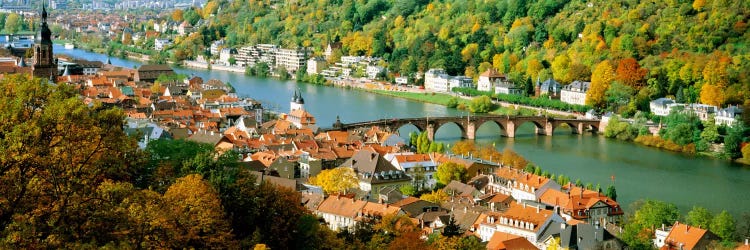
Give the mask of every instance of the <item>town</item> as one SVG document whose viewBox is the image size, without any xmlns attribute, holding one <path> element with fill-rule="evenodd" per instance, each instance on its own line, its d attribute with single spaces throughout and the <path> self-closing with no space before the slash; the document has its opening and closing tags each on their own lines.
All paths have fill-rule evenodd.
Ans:
<svg viewBox="0 0 750 250">
<path fill-rule="evenodd" d="M 157 225 L 157 229 L 121 230 L 104 237 L 90 237 L 81 233 L 59 232 L 34 234 L 22 227 L 57 216 L 70 219 L 50 220 L 48 226 L 74 221 L 64 208 L 41 216 L 19 215 L 33 203 L 24 190 L 56 175 L 52 171 L 26 178 L 23 164 L 36 165 L 15 150 L 25 147 L 4 141 L 16 132 L 16 124 L 0 124 L 0 139 L 12 157 L 0 159 L 11 171 L 1 171 L 4 198 L 0 198 L 0 246 L 24 248 L 93 246 L 66 244 L 70 242 L 136 248 L 256 248 L 302 249 L 296 240 L 274 234 L 309 233 L 326 249 L 378 247 L 426 249 L 750 249 L 749 241 L 736 242 L 734 221 L 725 211 L 714 216 L 697 208 L 683 218 L 677 210 L 662 202 L 647 200 L 636 211 L 626 211 L 617 200 L 614 174 L 608 187 L 582 182 L 574 176 L 550 173 L 509 149 L 503 151 L 473 142 L 474 134 L 450 146 L 434 141 L 434 132 L 426 129 L 406 136 L 386 124 L 347 129 L 338 118 L 334 124 L 319 124 L 301 88 L 289 93 L 289 110 L 270 112 L 260 101 L 238 95 L 230 83 L 178 73 L 166 63 L 149 63 L 133 68 L 66 56 L 54 49 L 46 4 L 39 15 L 39 32 L 4 34 L 1 62 L 2 89 L 13 102 L 28 102 L 15 86 L 29 86 L 75 92 L 72 101 L 88 112 L 72 112 L 76 119 L 86 120 L 80 113 L 103 119 L 108 109 L 121 113 L 122 122 L 113 122 L 124 137 L 113 137 L 134 142 L 133 152 L 107 145 L 106 149 L 117 154 L 119 163 L 126 160 L 152 169 L 133 167 L 135 174 L 109 173 L 92 174 L 90 181 L 96 183 L 91 200 L 105 200 L 132 225 Z M 502 102 L 502 96 L 530 96 L 587 108 L 591 81 L 575 80 L 567 84 L 539 77 L 531 84 L 521 85 L 491 67 L 473 77 L 462 75 L 450 76 L 444 68 L 427 68 L 425 73 L 411 76 L 393 76 L 377 57 L 340 55 L 341 43 L 328 43 L 325 48 L 284 48 L 270 43 L 230 48 L 221 40 L 212 41 L 209 53 L 184 62 L 187 66 L 286 78 L 315 78 L 340 86 L 362 81 L 385 89 L 395 85 L 409 91 L 457 95 L 457 90 L 467 89 L 498 94 L 494 102 Z M 659 123 L 645 124 L 645 134 L 670 138 L 661 127 L 676 127 L 667 119 L 677 113 L 694 115 L 706 126 L 729 128 L 741 126 L 742 107 L 684 103 L 684 99 L 664 97 L 648 101 L 649 110 Z M 121 25 L 83 20 L 66 23 L 71 16 L 60 15 L 55 21 L 69 31 L 102 32 L 131 40 L 151 39 L 157 52 L 173 46 L 173 40 L 160 36 L 167 33 L 188 36 L 195 30 L 187 21 L 179 23 L 155 22 L 151 34 L 133 31 Z M 607 126 L 639 126 L 639 120 L 619 118 L 614 113 L 598 114 L 592 111 L 579 119 L 573 118 L 564 124 L 591 122 L 586 129 L 604 133 Z M 201 5 L 168 1 L 126 1 L 113 6 L 91 4 L 90 9 L 129 9 L 144 3 L 154 8 Z M 116 204 L 140 200 L 174 207 L 170 213 L 135 203 L 123 211 Z M 80 210 L 89 200 L 83 198 L 70 209 L 98 220 L 97 214 Z M 201 203 L 220 204 L 197 215 L 192 213 Z M 45 192 L 61 185 L 54 180 L 32 192 Z M 85 158 L 70 152 L 72 163 L 91 164 Z M 260 212 L 238 219 L 231 212 L 246 212 L 256 208 Z M 135 234 L 147 235 L 137 242 L 119 243 Z M 297 231 L 307 214 L 314 226 Z M 72 187 L 69 195 L 53 196 L 65 201 L 79 194 Z M 98 226 L 88 221 L 79 224 L 82 232 Z M 35 105 L 26 105 L 19 114 L 36 113 Z M 65 141 L 63 133 L 46 139 L 52 142 Z M 91 157 L 104 157 L 100 147 L 95 146 Z M 96 159 L 101 166 L 117 165 L 104 158 Z M 214 223 L 186 228 L 205 219 Z M 42 104 L 39 112 L 56 112 Z M 583 124 L 574 129 L 573 133 L 584 133 Z M 183 156 L 194 150 L 210 153 Z M 11 123 L 23 115 L 8 115 Z M 237 173 L 229 174 L 229 166 L 237 166 Z M 514 137 L 514 127 L 503 136 Z M 184 239 L 176 236 L 185 227 Z M 552 124 L 549 131 L 537 133 L 552 135 Z M 314 57 L 313 49 L 324 53 Z M 393 83 L 384 81 L 391 74 Z M 107 131 L 97 135 L 106 139 Z M 417 80 L 423 88 L 413 87 Z"/>
</svg>

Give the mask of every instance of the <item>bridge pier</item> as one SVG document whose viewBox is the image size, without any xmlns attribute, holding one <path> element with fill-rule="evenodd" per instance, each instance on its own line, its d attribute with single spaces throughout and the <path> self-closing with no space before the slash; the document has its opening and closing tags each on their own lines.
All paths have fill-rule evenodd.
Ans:
<svg viewBox="0 0 750 250">
<path fill-rule="evenodd" d="M 510 138 L 514 138 L 515 136 L 516 127 L 515 129 L 515 123 L 511 121 L 507 121 L 505 128 L 506 136 Z"/>
<path fill-rule="evenodd" d="M 475 140 L 476 136 L 476 128 L 475 123 L 471 122 L 470 124 L 469 122 L 465 128 L 466 131 L 465 132 L 464 138 L 470 140 Z"/>
<path fill-rule="evenodd" d="M 576 134 L 583 134 L 584 132 L 584 124 L 579 122 L 579 123 L 576 124 L 576 128 L 572 131 Z"/>
<path fill-rule="evenodd" d="M 430 141 L 434 141 L 435 129 L 435 128 L 434 124 L 430 123 L 431 124 L 427 124 L 426 128 L 427 136 Z"/>
<path fill-rule="evenodd" d="M 551 136 L 553 135 L 554 127 L 554 126 L 551 121 L 550 123 L 549 121 L 545 123 L 545 125 L 544 129 L 540 129 L 539 127 L 536 127 L 536 133 L 540 135 L 544 135 Z"/>
</svg>

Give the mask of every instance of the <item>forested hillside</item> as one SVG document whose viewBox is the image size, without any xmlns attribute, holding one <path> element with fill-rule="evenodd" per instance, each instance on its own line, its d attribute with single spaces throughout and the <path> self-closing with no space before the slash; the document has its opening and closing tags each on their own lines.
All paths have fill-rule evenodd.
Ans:
<svg viewBox="0 0 750 250">
<path fill-rule="evenodd" d="M 320 54 L 329 42 L 342 42 L 341 54 L 381 57 L 391 73 L 406 75 L 437 67 L 445 68 L 450 74 L 462 74 L 475 77 L 489 67 L 494 67 L 518 83 L 528 83 L 551 76 L 565 84 L 577 80 L 594 80 L 594 105 L 605 105 L 604 91 L 612 84 L 619 84 L 617 90 L 638 96 L 628 106 L 632 109 L 646 105 L 648 99 L 670 95 L 687 102 L 699 101 L 716 105 L 739 104 L 750 97 L 750 87 L 747 73 L 750 66 L 747 28 L 750 6 L 748 1 L 708 0 L 682 1 L 678 0 L 656 1 L 620 0 L 616 1 L 512 0 L 449 0 L 439 1 L 417 0 L 319 0 L 271 1 L 237 0 L 233 1 L 209 1 L 203 9 L 189 10 L 175 19 L 191 16 L 205 18 L 210 25 L 201 29 L 200 35 L 194 35 L 182 41 L 180 54 L 189 57 L 198 48 L 224 37 L 230 46 L 261 43 L 273 43 L 286 47 L 309 46 Z"/>
</svg>

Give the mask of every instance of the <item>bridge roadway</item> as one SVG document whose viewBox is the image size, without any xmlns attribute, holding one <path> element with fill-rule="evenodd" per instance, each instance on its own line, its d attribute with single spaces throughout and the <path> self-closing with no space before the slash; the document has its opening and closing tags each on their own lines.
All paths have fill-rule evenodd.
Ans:
<svg viewBox="0 0 750 250">
<path fill-rule="evenodd" d="M 515 137 L 516 129 L 523 124 L 528 122 L 533 124 L 536 128 L 536 133 L 543 135 L 552 136 L 555 129 L 563 124 L 566 124 L 571 127 L 574 134 L 581 134 L 586 131 L 599 132 L 600 120 L 576 119 L 564 119 L 542 116 L 518 116 L 496 115 L 486 115 L 482 116 L 440 117 L 401 118 L 390 119 L 384 119 L 344 124 L 337 119 L 333 126 L 333 130 L 345 130 L 366 129 L 373 126 L 377 126 L 390 131 L 396 131 L 403 126 L 410 124 L 414 126 L 420 131 L 426 131 L 429 138 L 434 141 L 434 134 L 441 126 L 451 123 L 456 124 L 462 132 L 462 138 L 471 140 L 475 139 L 477 129 L 487 122 L 492 122 L 498 125 L 502 130 L 502 135 L 508 137 Z"/>
</svg>

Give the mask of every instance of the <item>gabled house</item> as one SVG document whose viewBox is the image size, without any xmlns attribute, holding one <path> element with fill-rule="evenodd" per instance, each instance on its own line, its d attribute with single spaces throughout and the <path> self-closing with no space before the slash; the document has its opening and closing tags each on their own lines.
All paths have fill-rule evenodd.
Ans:
<svg viewBox="0 0 750 250">
<path fill-rule="evenodd" d="M 577 80 L 565 86 L 564 85 L 561 91 L 561 96 L 560 100 L 566 103 L 580 105 L 586 105 L 586 94 L 590 87 L 590 82 L 583 82 Z"/>
<path fill-rule="evenodd" d="M 359 186 L 360 190 L 367 192 L 368 198 L 377 198 L 382 188 L 389 187 L 399 188 L 410 183 L 412 179 L 402 171 L 393 166 L 390 162 L 386 160 L 377 152 L 369 150 L 359 150 L 349 159 L 338 167 L 352 167 L 357 174 L 359 181 Z"/>
<path fill-rule="evenodd" d="M 665 116 L 669 115 L 670 112 L 673 105 L 670 104 L 675 104 L 675 101 L 669 98 L 665 98 L 663 97 L 651 101 L 649 104 L 650 110 L 654 115 L 661 116 Z"/>
<path fill-rule="evenodd" d="M 480 91 L 491 91 L 495 90 L 495 83 L 507 83 L 507 78 L 502 74 L 493 68 L 491 68 L 486 71 L 482 73 L 479 77 L 477 84 L 477 89 Z"/>
<path fill-rule="evenodd" d="M 392 214 L 400 215 L 405 213 L 400 208 L 384 204 L 364 201 L 339 195 L 332 195 L 325 199 L 317 208 L 315 213 L 323 218 L 331 230 L 337 231 L 346 228 L 353 229 L 355 225 L 361 221 L 369 219 L 378 219 L 384 216 Z"/>
<path fill-rule="evenodd" d="M 615 201 L 595 191 L 588 190 L 569 184 L 565 186 L 566 192 L 554 189 L 547 189 L 544 193 L 539 196 L 539 200 L 546 205 L 559 207 L 561 215 L 568 220 L 579 220 L 594 225 L 599 225 L 604 226 L 610 223 L 619 224 L 624 213 L 619 204 Z"/>
<path fill-rule="evenodd" d="M 678 222 L 674 222 L 676 223 L 669 229 L 662 228 L 661 230 L 656 230 L 656 239 L 654 240 L 655 246 L 662 250 L 681 250 L 704 249 L 708 249 L 710 242 L 718 239 L 717 236 L 710 231 Z M 663 233 L 668 231 L 668 233 Z"/>
<path fill-rule="evenodd" d="M 524 204 L 513 203 L 504 213 L 489 213 L 485 220 L 480 223 L 478 233 L 482 241 L 489 241 L 496 231 L 523 237 L 530 242 L 535 243 L 540 239 L 545 229 L 552 223 L 564 223 L 564 219 L 557 214 L 550 210 L 546 210 L 539 206 L 533 206 Z"/>
<path fill-rule="evenodd" d="M 596 249 L 609 250 L 622 249 L 626 246 L 622 241 L 618 239 L 602 227 L 591 225 L 592 224 L 580 223 L 569 226 L 563 223 L 561 226 L 562 227 L 557 237 L 559 237 L 559 245 L 554 246 L 560 249 L 580 250 L 591 249 Z M 552 247 L 551 245 L 545 244 L 546 249 Z"/>
<path fill-rule="evenodd" d="M 562 87 L 562 85 L 553 79 L 550 78 L 543 82 L 539 82 L 539 79 L 537 79 L 535 90 L 535 96 L 539 97 L 545 95 L 552 99 L 560 99 L 560 95 Z"/>
<path fill-rule="evenodd" d="M 403 171 L 413 179 L 414 183 L 413 183 L 416 188 L 420 188 L 424 187 L 431 188 L 436 184 L 436 180 L 434 177 L 437 167 L 428 154 L 398 153 L 394 154 L 388 154 L 384 157 L 391 162 L 397 169 Z"/>
<path fill-rule="evenodd" d="M 716 112 L 715 119 L 715 124 L 720 125 L 733 126 L 741 117 L 743 111 L 741 107 L 735 106 L 731 106 L 720 110 Z"/>
</svg>

